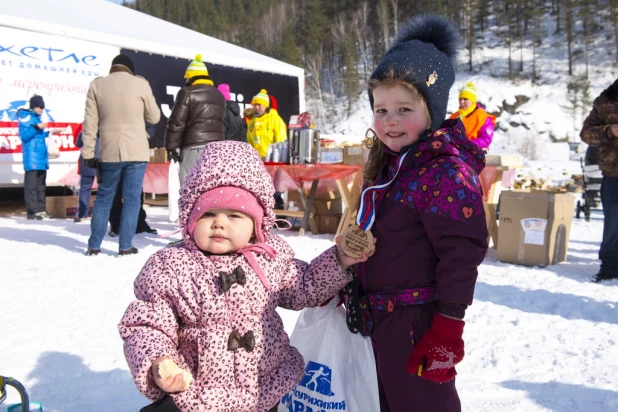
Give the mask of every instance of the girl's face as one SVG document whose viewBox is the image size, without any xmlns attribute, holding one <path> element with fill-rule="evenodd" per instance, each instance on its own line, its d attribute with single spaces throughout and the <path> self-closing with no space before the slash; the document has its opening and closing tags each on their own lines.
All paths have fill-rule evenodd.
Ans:
<svg viewBox="0 0 618 412">
<path fill-rule="evenodd" d="M 459 108 L 464 111 L 469 109 L 472 105 L 474 103 L 470 100 L 465 98 L 459 98 L 458 100 L 459 104 Z"/>
<path fill-rule="evenodd" d="M 34 109 L 33 107 L 33 110 L 36 114 L 40 116 L 43 112 L 43 109 L 39 107 L 35 107 Z"/>
<path fill-rule="evenodd" d="M 254 233 L 254 222 L 252 217 L 245 213 L 229 209 L 214 209 L 205 213 L 195 224 L 193 235 L 195 242 L 200 249 L 214 254 L 224 254 L 234 252 L 246 246 L 250 241 Z"/>
<path fill-rule="evenodd" d="M 430 119 L 426 108 L 420 101 L 416 101 L 411 93 L 404 86 L 398 85 L 393 86 L 378 86 L 373 90 L 374 106 L 374 116 L 373 127 L 378 137 L 387 147 L 395 152 L 400 152 L 402 148 L 408 146 L 417 141 L 421 133 L 429 127 L 430 123 Z"/>
</svg>

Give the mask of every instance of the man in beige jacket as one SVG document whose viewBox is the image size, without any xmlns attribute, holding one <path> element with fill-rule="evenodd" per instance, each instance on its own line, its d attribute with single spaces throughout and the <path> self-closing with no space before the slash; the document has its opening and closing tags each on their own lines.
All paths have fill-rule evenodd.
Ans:
<svg viewBox="0 0 618 412">
<path fill-rule="evenodd" d="M 109 75 L 92 81 L 88 90 L 83 128 L 83 140 L 82 155 L 87 166 L 99 169 L 101 180 L 95 202 L 91 224 L 91 235 L 88 242 L 87 255 L 97 255 L 106 232 L 110 211 L 118 184 L 122 182 L 124 204 L 122 210 L 119 238 L 119 255 L 133 254 L 139 252 L 132 244 L 139 211 L 143 180 L 149 156 L 148 134 L 145 129 L 145 122 L 156 124 L 160 119 L 160 112 L 149 84 L 144 78 L 134 75 L 134 65 L 130 57 L 121 54 L 114 58 Z M 98 132 L 99 136 L 99 159 L 95 158 L 94 150 Z"/>
</svg>

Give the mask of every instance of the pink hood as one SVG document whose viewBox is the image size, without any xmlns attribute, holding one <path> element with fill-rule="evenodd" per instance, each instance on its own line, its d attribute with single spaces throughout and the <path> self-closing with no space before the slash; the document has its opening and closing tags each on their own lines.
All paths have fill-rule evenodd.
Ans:
<svg viewBox="0 0 618 412">
<path fill-rule="evenodd" d="M 274 206 L 274 187 L 270 176 L 256 150 L 247 143 L 235 141 L 219 141 L 208 143 L 203 150 L 194 168 L 190 171 L 185 180 L 180 191 L 179 208 L 180 225 L 183 230 L 183 238 L 194 246 L 194 242 L 188 231 L 188 221 L 195 203 L 204 192 L 220 186 L 235 186 L 246 190 L 255 195 L 264 209 L 264 217 L 262 223 L 262 230 L 265 238 L 269 237 L 274 224 L 275 216 L 272 210 Z M 244 166 L 241 168 L 229 168 L 230 161 Z"/>
</svg>

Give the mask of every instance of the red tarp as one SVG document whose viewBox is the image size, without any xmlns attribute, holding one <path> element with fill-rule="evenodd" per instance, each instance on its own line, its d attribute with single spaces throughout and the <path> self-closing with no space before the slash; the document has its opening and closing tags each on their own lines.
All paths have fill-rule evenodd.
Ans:
<svg viewBox="0 0 618 412">
<path fill-rule="evenodd" d="M 298 188 L 303 187 L 305 191 L 309 191 L 312 182 L 319 179 L 317 193 L 321 193 L 338 190 L 335 180 L 345 178 L 347 183 L 352 182 L 354 173 L 361 171 L 361 165 L 355 165 L 325 164 L 307 165 L 265 165 L 273 181 L 276 191 L 283 192 L 290 190 L 298 190 Z"/>
<path fill-rule="evenodd" d="M 345 178 L 347 183 L 352 182 L 354 173 L 361 170 L 361 165 L 345 165 L 317 164 L 315 165 L 264 165 L 273 180 L 276 191 L 284 192 L 290 190 L 296 190 L 301 186 L 308 192 L 313 181 L 319 178 L 318 193 L 337 190 L 336 179 Z M 148 163 L 143 184 L 143 191 L 147 193 L 162 194 L 168 193 L 168 175 L 169 163 Z M 484 194 L 484 198 L 486 202 L 489 189 L 497 174 L 497 166 L 486 166 L 479 176 Z M 80 178 L 75 167 L 58 181 L 64 185 L 78 187 Z M 502 171 L 502 185 L 509 187 L 513 185 L 516 177 L 516 169 Z M 97 187 L 96 178 L 93 189 Z"/>
<path fill-rule="evenodd" d="M 168 175 L 169 163 L 148 163 L 145 174 L 143 184 L 143 190 L 145 193 L 164 194 L 168 193 Z M 79 187 L 80 176 L 77 173 L 77 166 L 58 180 L 60 183 L 67 186 Z M 98 186 L 95 178 L 93 186 L 93 190 L 96 190 Z"/>
</svg>

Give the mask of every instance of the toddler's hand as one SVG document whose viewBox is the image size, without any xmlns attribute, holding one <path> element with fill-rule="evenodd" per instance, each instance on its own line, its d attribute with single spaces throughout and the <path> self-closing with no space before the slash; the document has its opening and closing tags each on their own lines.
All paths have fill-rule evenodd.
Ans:
<svg viewBox="0 0 618 412">
<path fill-rule="evenodd" d="M 375 253 L 376 238 L 372 239 L 374 244 L 371 250 L 367 253 L 363 252 L 361 258 L 354 258 L 349 256 L 344 253 L 341 247 L 342 236 L 337 236 L 335 239 L 337 250 L 337 254 L 339 262 L 342 268 L 346 270 L 351 266 L 357 263 L 364 262 Z"/>
<path fill-rule="evenodd" d="M 190 372 L 183 370 L 170 358 L 166 356 L 161 356 L 154 361 L 151 367 L 152 374 L 157 385 L 163 390 L 168 393 L 181 391 L 188 388 L 192 380 Z"/>
</svg>

